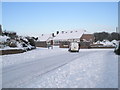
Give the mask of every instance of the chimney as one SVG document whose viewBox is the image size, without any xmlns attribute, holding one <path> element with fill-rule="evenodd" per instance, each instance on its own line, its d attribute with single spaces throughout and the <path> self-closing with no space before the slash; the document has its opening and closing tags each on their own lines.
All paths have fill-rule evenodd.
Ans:
<svg viewBox="0 0 120 90">
<path fill-rule="evenodd" d="M 59 32 L 58 30 L 56 34 L 59 34 Z"/>
<path fill-rule="evenodd" d="M 64 32 L 65 31 L 62 31 L 62 35 Z"/>
<path fill-rule="evenodd" d="M 52 37 L 55 37 L 54 33 L 52 33 Z"/>
</svg>

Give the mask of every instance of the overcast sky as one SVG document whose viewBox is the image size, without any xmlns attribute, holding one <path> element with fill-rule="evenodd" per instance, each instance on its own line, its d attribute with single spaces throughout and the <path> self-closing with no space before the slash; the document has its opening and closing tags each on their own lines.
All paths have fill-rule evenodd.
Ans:
<svg viewBox="0 0 120 90">
<path fill-rule="evenodd" d="M 118 23 L 118 3 L 116 2 L 3 2 L 2 5 L 2 22 L 4 29 L 11 31 L 14 31 L 21 35 L 37 35 L 44 33 L 50 33 L 60 30 L 58 31 L 67 30 L 84 29 L 90 32 L 95 32 L 104 31 L 111 32 L 115 32 L 115 28 L 117 27 Z"/>
</svg>

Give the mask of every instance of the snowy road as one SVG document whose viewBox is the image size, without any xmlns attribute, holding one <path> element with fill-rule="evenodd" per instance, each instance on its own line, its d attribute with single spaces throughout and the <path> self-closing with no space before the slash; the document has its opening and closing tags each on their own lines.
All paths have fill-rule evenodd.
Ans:
<svg viewBox="0 0 120 90">
<path fill-rule="evenodd" d="M 3 56 L 3 69 L 2 76 L 3 82 L 2 84 L 3 88 L 7 88 L 24 87 L 76 87 L 103 87 L 117 87 L 117 76 L 118 72 L 117 63 L 118 65 L 117 57 L 118 56 L 114 55 L 113 50 L 109 49 L 111 50 L 82 50 L 78 53 L 71 53 L 64 49 L 44 50 L 38 49 L 33 51 L 27 52 L 25 54 L 17 55 L 9 55 Z M 40 53 L 43 51 L 44 55 Z M 27 59 L 24 58 L 26 55 Z M 11 61 L 13 58 L 13 62 Z M 18 62 L 16 61 L 18 58 Z M 31 57 L 35 56 L 34 57 L 34 58 Z M 32 58 L 31 60 L 29 59 Z M 104 82 L 104 86 L 103 84 Z"/>
<path fill-rule="evenodd" d="M 28 79 L 33 78 L 37 75 L 40 75 L 50 71 L 63 65 L 79 57 L 78 56 L 76 53 L 76 55 L 68 53 L 65 54 L 62 54 L 49 57 L 42 58 L 38 60 L 36 60 L 29 62 L 23 63 L 18 65 L 14 65 L 9 67 L 3 68 L 3 87 L 16 87 L 18 83 L 19 84 L 24 84 L 24 82 L 30 80 Z M 21 82 L 23 83 L 20 83 Z"/>
</svg>

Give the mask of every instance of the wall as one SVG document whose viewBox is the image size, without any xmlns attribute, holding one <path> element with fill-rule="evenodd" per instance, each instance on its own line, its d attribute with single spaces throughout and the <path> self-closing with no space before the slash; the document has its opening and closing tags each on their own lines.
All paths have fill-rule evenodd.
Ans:
<svg viewBox="0 0 120 90">
<path fill-rule="evenodd" d="M 45 47 L 46 49 L 47 45 L 46 41 L 38 41 L 36 42 L 35 43 L 36 47 Z"/>
<path fill-rule="evenodd" d="M 95 38 L 93 34 L 83 34 L 81 38 L 79 39 L 82 40 L 84 39 L 91 42 L 95 42 L 94 41 Z"/>
</svg>

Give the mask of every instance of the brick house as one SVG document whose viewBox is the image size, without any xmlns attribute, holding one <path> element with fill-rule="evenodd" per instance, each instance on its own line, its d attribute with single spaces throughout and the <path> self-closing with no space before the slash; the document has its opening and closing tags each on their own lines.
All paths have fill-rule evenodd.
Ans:
<svg viewBox="0 0 120 90">
<path fill-rule="evenodd" d="M 83 48 L 89 48 L 90 47 L 90 43 L 91 45 L 94 41 L 94 35 L 90 33 L 86 32 L 86 30 L 77 30 L 73 31 L 64 31 L 63 33 L 63 31 L 59 34 L 55 36 L 57 37 L 54 37 L 54 45 L 57 45 L 61 48 L 68 48 L 71 41 L 72 42 L 74 41 L 80 43 L 82 49 Z"/>
<path fill-rule="evenodd" d="M 81 48 L 89 48 L 91 44 L 92 46 L 93 43 L 95 38 L 93 34 L 83 34 L 81 38 L 80 39 Z"/>
<path fill-rule="evenodd" d="M 43 35 L 39 36 L 37 41 L 36 42 L 36 47 L 45 47 L 46 49 L 47 45 L 48 41 L 50 44 L 51 45 L 53 45 L 53 38 L 52 34 L 41 34 Z"/>
</svg>

